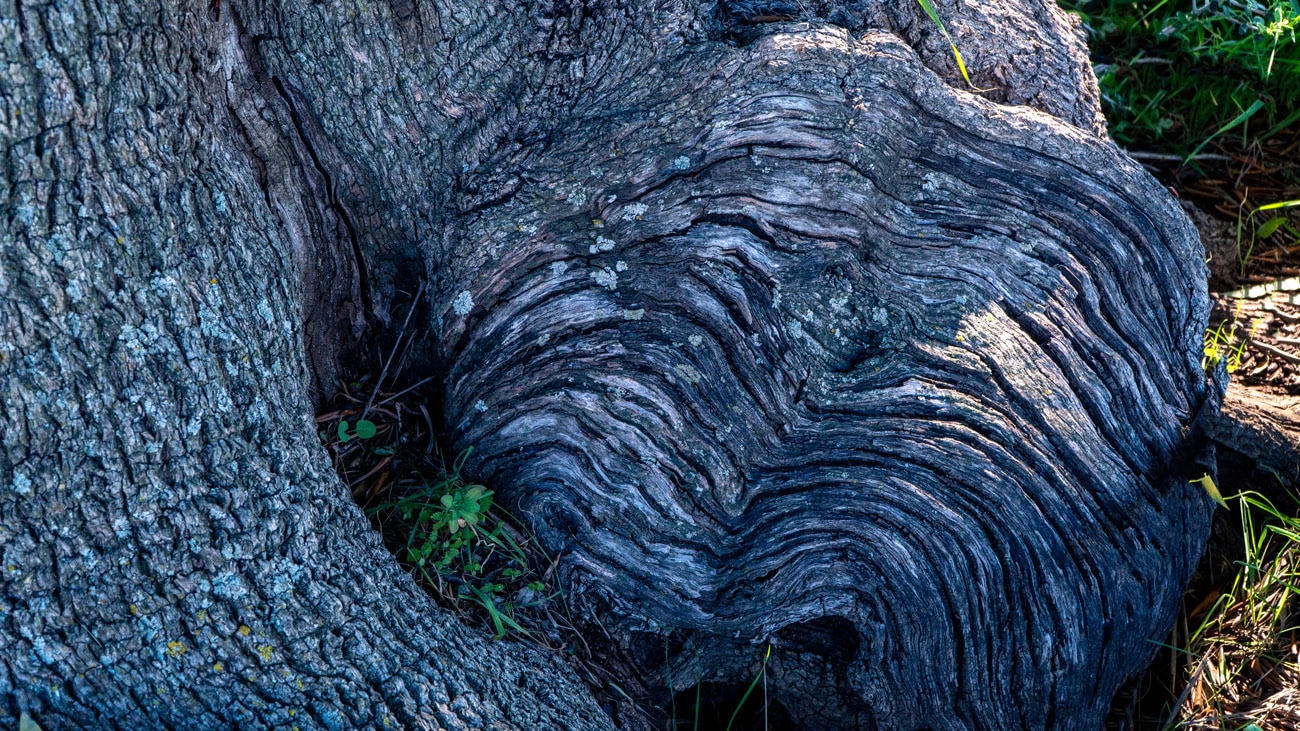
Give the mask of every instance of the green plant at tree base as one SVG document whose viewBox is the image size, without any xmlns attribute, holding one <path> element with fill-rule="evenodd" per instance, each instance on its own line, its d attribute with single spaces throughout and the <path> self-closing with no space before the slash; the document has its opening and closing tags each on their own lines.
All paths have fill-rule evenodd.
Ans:
<svg viewBox="0 0 1300 731">
<path fill-rule="evenodd" d="M 360 419 L 353 429 L 347 420 L 342 420 L 339 424 L 337 430 L 337 435 L 339 442 L 345 443 L 354 438 L 364 440 L 372 438 L 377 434 L 377 426 L 372 422 L 365 419 Z"/>
<path fill-rule="evenodd" d="M 1253 322 L 1249 332 L 1243 336 L 1238 336 L 1237 321 L 1240 317 L 1243 302 L 1239 300 L 1232 319 L 1226 318 L 1216 327 L 1207 331 L 1204 339 L 1202 368 L 1208 371 L 1214 368 L 1223 360 L 1228 373 L 1232 374 L 1239 368 L 1247 346 L 1263 323 L 1263 319 L 1257 319 Z"/>
<path fill-rule="evenodd" d="M 766 667 L 770 658 L 772 646 L 768 644 L 758 673 L 749 685 L 737 703 L 724 730 L 731 731 L 742 709 L 761 681 L 763 685 L 764 701 L 764 727 L 767 727 L 766 715 L 767 707 Z M 697 672 L 695 687 L 695 692 L 692 727 L 693 731 L 701 731 L 700 722 L 701 692 L 702 682 Z M 676 697 L 672 676 L 670 670 L 667 676 L 671 705 L 671 714 L 669 728 L 675 731 L 678 727 Z M 668 648 L 665 644 L 665 660 L 668 660 Z"/>
<path fill-rule="evenodd" d="M 766 695 L 766 667 L 771 654 L 771 647 L 770 644 L 767 648 L 758 674 L 744 693 L 732 714 L 725 731 L 731 731 L 733 725 L 740 711 L 761 680 L 764 684 L 764 692 Z"/>
<path fill-rule="evenodd" d="M 546 595 L 547 583 L 529 558 L 536 548 L 525 549 L 521 531 L 506 512 L 494 504 L 494 492 L 481 485 L 466 482 L 460 474 L 473 449 L 462 451 L 449 471 L 445 469 L 439 479 L 428 482 L 398 500 L 368 509 L 367 515 L 396 519 L 395 531 L 406 537 L 396 556 L 412 568 L 418 578 L 440 595 L 452 601 L 467 600 L 485 611 L 498 638 L 512 631 L 532 635 L 516 618 L 516 596 L 532 595 L 531 604 L 545 603 L 559 594 Z"/>
</svg>

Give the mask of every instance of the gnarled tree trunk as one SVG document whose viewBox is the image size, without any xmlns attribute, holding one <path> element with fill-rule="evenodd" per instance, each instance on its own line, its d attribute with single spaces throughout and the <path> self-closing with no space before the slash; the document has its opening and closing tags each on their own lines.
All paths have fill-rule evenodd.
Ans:
<svg viewBox="0 0 1300 731">
<path fill-rule="evenodd" d="M 557 553 L 574 601 L 642 660 L 643 685 L 664 688 L 671 676 L 740 683 L 770 642 L 769 693 L 801 727 L 1090 728 L 1169 623 L 1207 532 L 1211 503 L 1188 483 L 1190 425 L 1218 399 L 1200 368 L 1200 342 L 1208 312 L 1199 242 L 1169 195 L 1103 138 L 1095 86 L 1076 30 L 1049 2 L 940 4 L 986 100 L 961 88 L 945 40 L 913 4 L 749 2 L 385 2 L 15 3 L 3 6 L 0 304 L 3 451 L 0 455 L 0 714 L 29 713 L 46 726 L 597 728 L 614 722 L 555 658 L 478 637 L 431 604 L 387 555 L 331 470 L 311 422 L 312 405 L 404 290 L 428 276 L 448 429 L 483 456 L 475 467 Z"/>
</svg>

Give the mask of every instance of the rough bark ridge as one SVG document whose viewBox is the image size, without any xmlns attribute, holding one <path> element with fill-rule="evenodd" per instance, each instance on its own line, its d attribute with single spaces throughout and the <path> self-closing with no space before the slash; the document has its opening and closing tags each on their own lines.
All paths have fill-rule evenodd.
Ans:
<svg viewBox="0 0 1300 731">
<path fill-rule="evenodd" d="M 959 87 L 946 49 L 911 5 L 807 3 L 460 2 L 137 4 L 7 2 L 3 10 L 0 339 L 4 449 L 0 453 L 0 713 L 30 712 L 49 727 L 174 725 L 596 728 L 610 722 L 553 660 L 474 637 L 430 604 L 385 554 L 329 468 L 310 421 L 312 384 L 327 385 L 351 342 L 386 311 L 422 257 L 439 317 L 449 428 L 486 457 L 479 467 L 559 551 L 578 597 L 614 609 L 610 628 L 653 649 L 690 634 L 650 676 L 737 681 L 770 639 L 776 695 L 808 726 L 1084 728 L 1095 725 L 1117 683 L 1147 656 L 1145 640 L 1163 631 L 1204 536 L 1210 508 L 1172 464 L 1188 421 L 1208 395 L 1196 358 L 1206 315 L 1203 268 L 1192 231 L 1161 189 L 1097 136 L 1096 93 L 1077 32 L 1047 1 L 942 5 L 977 79 L 1001 100 L 1040 108 L 1000 108 L 944 86 L 925 66 Z"/>
</svg>

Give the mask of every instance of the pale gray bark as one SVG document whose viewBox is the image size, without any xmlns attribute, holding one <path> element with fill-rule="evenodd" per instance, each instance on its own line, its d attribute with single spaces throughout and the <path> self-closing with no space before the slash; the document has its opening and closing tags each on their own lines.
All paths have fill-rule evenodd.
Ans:
<svg viewBox="0 0 1300 731">
<path fill-rule="evenodd" d="M 3 5 L 2 230 L 0 253 L 0 432 L 0 725 L 10 727 L 24 710 L 47 728 L 601 728 L 610 722 L 561 662 L 514 644 L 492 642 L 439 610 L 395 564 L 335 476 L 314 431 L 305 348 L 321 294 L 356 291 L 335 281 L 353 254 L 333 255 L 339 221 L 289 142 L 267 142 L 280 119 L 251 83 L 230 25 L 213 22 L 200 4 L 13 3 Z M 358 301 L 329 303 L 361 315 Z"/>
<path fill-rule="evenodd" d="M 1188 424 L 1213 392 L 1199 366 L 1207 308 L 1200 244 L 1169 195 L 1101 137 L 1094 84 L 1075 27 L 1046 1 L 940 5 L 990 103 L 964 91 L 946 46 L 911 4 L 534 2 L 222 3 L 218 6 L 8 2 L 3 8 L 0 360 L 4 452 L 0 452 L 0 713 L 30 712 L 48 727 L 230 726 L 596 728 L 612 722 L 556 659 L 478 637 L 432 605 L 394 564 L 332 473 L 311 421 L 312 401 L 422 274 L 429 280 L 447 427 L 483 457 L 474 467 L 561 555 L 575 606 L 595 614 L 640 662 L 642 687 L 663 689 L 668 677 L 747 682 L 764 641 L 774 644 L 771 695 L 808 728 L 1095 728 L 1118 684 L 1145 663 L 1201 550 L 1212 506 L 1183 473 Z"/>
</svg>

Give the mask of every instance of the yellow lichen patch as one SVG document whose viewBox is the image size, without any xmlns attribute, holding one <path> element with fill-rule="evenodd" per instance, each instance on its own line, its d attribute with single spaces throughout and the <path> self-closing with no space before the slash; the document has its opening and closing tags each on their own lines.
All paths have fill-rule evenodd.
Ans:
<svg viewBox="0 0 1300 731">
<path fill-rule="evenodd" d="M 220 662 L 215 662 L 212 667 L 213 671 L 220 672 L 224 670 L 224 665 Z"/>
<path fill-rule="evenodd" d="M 198 621 L 202 622 L 206 620 L 207 614 L 206 609 L 199 611 L 196 616 Z"/>
<path fill-rule="evenodd" d="M 134 603 L 128 606 L 130 611 L 133 616 L 138 616 L 139 614 L 138 608 Z"/>
<path fill-rule="evenodd" d="M 181 641 L 173 641 L 168 643 L 167 647 L 168 649 L 168 653 L 173 657 L 178 657 L 186 652 L 187 648 Z"/>
<path fill-rule="evenodd" d="M 246 625 L 241 625 L 238 630 L 240 634 L 244 636 L 248 636 L 251 632 L 251 628 Z"/>
<path fill-rule="evenodd" d="M 273 649 L 271 645 L 262 645 L 257 648 L 257 652 L 264 661 L 270 661 Z"/>
</svg>

